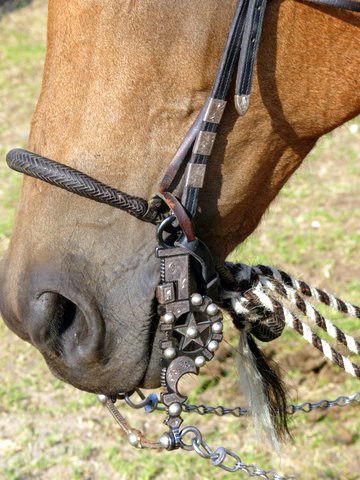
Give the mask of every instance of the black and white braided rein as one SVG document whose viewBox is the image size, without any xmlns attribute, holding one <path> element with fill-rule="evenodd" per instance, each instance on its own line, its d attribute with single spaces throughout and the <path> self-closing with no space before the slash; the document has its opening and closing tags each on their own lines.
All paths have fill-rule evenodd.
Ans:
<svg viewBox="0 0 360 480">
<path fill-rule="evenodd" d="M 258 339 L 268 341 L 280 335 L 286 324 L 300 334 L 309 343 L 322 352 L 324 356 L 353 376 L 360 379 L 360 366 L 354 363 L 314 332 L 312 327 L 289 309 L 293 308 L 309 320 L 311 324 L 315 325 L 323 330 L 330 336 L 343 345 L 349 353 L 360 355 L 360 343 L 353 337 L 345 333 L 331 321 L 327 319 L 308 301 L 304 297 L 310 298 L 348 316 L 360 319 L 360 308 L 344 301 L 329 293 L 311 286 L 301 280 L 297 280 L 286 273 L 271 267 L 261 265 L 253 266 L 227 263 L 227 267 L 232 275 L 234 281 L 233 285 L 223 288 L 221 295 L 222 299 L 231 303 L 232 308 L 240 317 L 242 322 L 250 324 L 250 330 Z M 284 299 L 290 304 L 289 308 L 278 299 Z"/>
</svg>

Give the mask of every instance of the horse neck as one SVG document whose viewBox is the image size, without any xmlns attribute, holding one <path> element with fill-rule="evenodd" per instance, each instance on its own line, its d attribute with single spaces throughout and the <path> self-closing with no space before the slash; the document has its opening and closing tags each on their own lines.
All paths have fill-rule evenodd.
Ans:
<svg viewBox="0 0 360 480">
<path fill-rule="evenodd" d="M 228 111 L 221 138 L 211 162 L 202 203 L 199 233 L 210 245 L 220 260 L 256 229 L 268 206 L 291 175 L 300 165 L 319 137 L 360 113 L 360 82 L 357 66 L 360 60 L 359 35 L 360 15 L 334 9 L 316 7 L 291 0 L 281 2 L 270 2 L 266 13 L 249 111 L 245 117 L 239 118 L 233 108 Z"/>
<path fill-rule="evenodd" d="M 61 3 L 49 0 L 48 48 L 42 91 L 33 122 L 30 145 L 35 151 L 67 163 L 130 193 L 148 197 L 156 190 L 159 179 L 177 146 L 208 94 L 217 66 L 235 2 L 223 2 L 219 0 L 172 2 L 86 2 L 76 1 Z M 356 72 L 360 49 L 355 47 L 359 16 L 330 9 L 322 9 L 290 0 L 270 2 L 266 16 L 259 53 L 250 111 L 244 119 L 237 118 L 231 104 L 225 117 L 207 176 L 198 225 L 200 234 L 207 239 L 217 256 L 222 257 L 253 231 L 271 201 L 320 136 L 359 112 L 359 81 Z"/>
</svg>

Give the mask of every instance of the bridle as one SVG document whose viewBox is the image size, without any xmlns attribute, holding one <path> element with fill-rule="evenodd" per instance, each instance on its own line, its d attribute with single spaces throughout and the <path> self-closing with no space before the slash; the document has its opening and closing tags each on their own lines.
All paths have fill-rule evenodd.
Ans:
<svg viewBox="0 0 360 480">
<path fill-rule="evenodd" d="M 203 185 L 206 167 L 215 141 L 217 129 L 226 106 L 226 101 L 236 64 L 237 71 L 234 102 L 239 115 L 244 115 L 248 109 L 253 73 L 267 0 L 238 0 L 233 18 L 212 90 L 204 105 L 171 161 L 159 185 L 159 190 L 162 194 L 171 192 L 175 178 L 182 166 L 186 162 L 186 169 L 181 190 L 177 193 L 189 217 L 193 218 L 196 214 L 200 191 Z M 153 200 L 149 203 L 143 199 L 132 196 L 99 182 L 83 173 L 54 161 L 22 149 L 14 149 L 8 153 L 7 160 L 10 168 L 42 180 L 71 192 L 115 207 L 125 211 L 145 222 L 158 223 L 163 217 L 158 201 Z M 308 0 L 312 3 L 360 12 L 360 2 L 353 0 Z"/>
<path fill-rule="evenodd" d="M 225 111 L 230 85 L 237 68 L 234 100 L 236 109 L 242 117 L 248 110 L 254 68 L 266 6 L 266 0 L 238 0 L 211 93 L 172 159 L 159 185 L 159 190 L 149 202 L 141 198 L 132 196 L 108 186 L 72 168 L 23 149 L 11 150 L 6 157 L 10 168 L 82 196 L 124 210 L 139 219 L 157 225 L 157 240 L 156 255 L 160 262 L 160 282 L 156 290 L 160 320 L 162 358 L 161 381 L 162 391 L 161 400 L 167 412 L 166 423 L 170 431 L 162 435 L 159 446 L 170 450 L 185 445 L 184 436 L 195 431 L 180 428 L 182 421 L 181 415 L 187 398 L 179 390 L 178 383 L 181 377 L 188 373 L 198 374 L 201 367 L 212 359 L 223 337 L 222 311 L 217 304 L 220 279 L 210 252 L 204 243 L 196 237 L 193 223 L 198 209 L 200 193 L 204 183 L 206 169 L 216 137 L 217 130 Z M 312 3 L 360 12 L 360 2 L 353 0 L 311 0 Z M 270 325 L 259 333 L 269 339 L 275 338 L 281 334 L 283 325 Z M 136 446 L 145 446 L 139 435 L 133 435 L 131 442 Z M 104 402 L 110 402 L 106 396 Z M 226 284 L 226 278 L 221 281 Z"/>
<path fill-rule="evenodd" d="M 238 0 L 225 47 L 220 61 L 217 74 L 210 94 L 192 126 L 190 128 L 173 157 L 159 185 L 159 192 L 163 195 L 174 191 L 174 182 L 182 168 L 186 167 L 177 195 L 186 211 L 187 216 L 193 220 L 196 214 L 200 191 L 203 185 L 206 168 L 215 140 L 217 129 L 225 109 L 230 84 L 237 64 L 237 72 L 234 102 L 239 115 L 244 116 L 248 109 L 254 68 L 267 0 Z M 158 224 L 164 219 L 164 203 L 157 195 L 148 202 L 141 198 L 124 193 L 70 167 L 23 149 L 13 149 L 7 155 L 7 161 L 10 168 L 84 197 L 121 209 L 143 221 Z M 338 8 L 360 13 L 360 2 L 355 0 L 303 0 L 310 3 Z"/>
</svg>

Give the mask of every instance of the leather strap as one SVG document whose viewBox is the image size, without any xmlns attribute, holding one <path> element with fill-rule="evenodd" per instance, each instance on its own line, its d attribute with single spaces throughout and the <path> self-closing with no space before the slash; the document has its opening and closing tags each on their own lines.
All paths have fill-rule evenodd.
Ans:
<svg viewBox="0 0 360 480">
<path fill-rule="evenodd" d="M 257 52 L 260 39 L 267 0 L 238 0 L 234 16 L 230 28 L 226 45 L 220 63 L 211 94 L 185 139 L 179 148 L 171 164 L 172 171 L 168 169 L 165 179 L 171 178 L 173 182 L 180 167 L 188 157 L 191 148 L 193 145 L 193 152 L 187 163 L 185 174 L 182 181 L 183 189 L 181 201 L 190 216 L 194 217 L 197 211 L 200 193 L 204 179 L 206 166 L 211 153 L 212 143 L 214 142 L 218 126 L 218 122 L 209 121 L 205 114 L 213 104 L 220 106 L 222 101 L 224 109 L 226 100 L 236 63 L 238 63 L 238 67 L 235 92 L 235 105 L 240 115 L 244 115 L 248 109 L 253 75 Z M 301 0 L 309 3 L 354 11 L 360 11 L 360 1 L 352 0 Z M 169 186 L 169 181 L 161 183 L 161 187 Z M 205 148 L 199 150 L 199 145 L 203 144 Z M 197 176 L 199 180 L 194 180 L 193 176 Z"/>
<path fill-rule="evenodd" d="M 241 47 L 236 84 L 235 93 L 236 96 L 242 96 L 250 94 L 252 80 L 255 61 L 260 38 L 263 20 L 267 3 L 266 0 L 250 0 L 247 14 L 245 22 L 245 27 Z"/>
<path fill-rule="evenodd" d="M 213 86 L 208 105 L 221 105 L 225 106 L 225 100 L 227 96 L 233 74 L 239 55 L 247 8 L 248 4 L 248 0 L 238 0 L 235 12 L 230 28 L 228 37 Z M 219 120 L 214 121 L 209 112 L 205 112 L 202 124 L 195 143 L 192 155 L 187 167 L 187 175 L 192 165 L 203 165 L 203 167 L 197 167 L 198 171 L 203 170 L 203 181 L 207 162 L 211 152 L 213 142 L 215 138 Z M 200 180 L 198 184 L 191 183 L 191 175 L 188 175 L 189 182 L 185 182 L 184 190 L 182 198 L 182 203 L 192 218 L 195 214 L 197 209 L 200 191 L 202 184 Z M 216 108 L 213 110 L 219 110 L 220 107 Z"/>
<path fill-rule="evenodd" d="M 360 12 L 360 1 L 354 0 L 300 0 L 306 3 L 311 3 L 316 4 L 322 6 L 327 6 L 339 9 L 349 10 L 348 11 Z"/>
</svg>

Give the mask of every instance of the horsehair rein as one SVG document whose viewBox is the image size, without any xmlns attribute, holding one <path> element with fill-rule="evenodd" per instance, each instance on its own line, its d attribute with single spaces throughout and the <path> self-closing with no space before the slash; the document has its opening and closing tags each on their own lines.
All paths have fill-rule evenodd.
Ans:
<svg viewBox="0 0 360 480">
<path fill-rule="evenodd" d="M 200 430 L 194 426 L 181 427 L 183 412 L 196 412 L 202 415 L 211 413 L 221 416 L 227 414 L 238 416 L 251 412 L 257 425 L 261 425 L 274 443 L 287 432 L 286 415 L 302 411 L 360 403 L 360 391 L 349 397 L 343 396 L 331 401 L 325 400 L 315 403 L 306 402 L 300 405 L 287 405 L 281 381 L 256 344 L 253 337 L 268 342 L 280 336 L 286 324 L 291 327 L 333 362 L 353 376 L 360 378 L 360 367 L 317 335 L 310 326 L 293 313 L 294 309 L 339 342 L 350 352 L 360 355 L 360 343 L 322 316 L 305 297 L 311 298 L 349 316 L 360 318 L 360 309 L 271 267 L 227 263 L 216 269 L 209 248 L 195 236 L 193 220 L 197 212 L 200 192 L 204 182 L 206 167 L 216 136 L 217 129 L 226 106 L 226 101 L 236 65 L 235 107 L 241 116 L 248 110 L 253 73 L 267 0 L 238 0 L 222 57 L 211 93 L 170 163 L 160 184 L 158 193 L 149 201 L 126 194 L 67 166 L 23 149 L 13 149 L 6 156 L 10 168 L 82 196 L 124 210 L 139 219 L 157 225 L 157 242 L 156 254 L 160 262 L 160 283 L 156 290 L 162 337 L 161 383 L 162 389 L 160 400 L 154 392 L 146 398 L 140 390 L 136 390 L 142 400 L 136 404 L 130 399 L 131 393 L 119 393 L 116 398 L 98 394 L 99 400 L 105 405 L 127 435 L 130 444 L 138 448 L 175 449 L 193 450 L 212 464 L 230 472 L 241 470 L 253 476 L 279 480 L 292 477 L 284 477 L 271 470 L 266 471 L 254 465 L 245 465 L 233 451 L 220 447 L 213 450 L 203 439 Z M 223 337 L 223 317 L 222 310 L 226 311 L 240 331 L 240 375 L 250 409 L 199 406 L 186 404 L 188 398 L 179 391 L 178 382 L 186 373 L 198 374 L 201 367 L 212 359 Z M 156 442 L 147 440 L 141 432 L 132 428 L 114 405 L 117 399 L 121 399 L 134 408 L 144 408 L 146 412 L 165 410 L 167 416 L 164 422 L 170 429 Z M 311 0 L 312 3 L 360 12 L 360 3 L 355 0 Z"/>
</svg>

